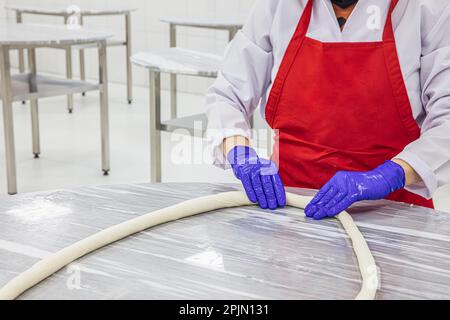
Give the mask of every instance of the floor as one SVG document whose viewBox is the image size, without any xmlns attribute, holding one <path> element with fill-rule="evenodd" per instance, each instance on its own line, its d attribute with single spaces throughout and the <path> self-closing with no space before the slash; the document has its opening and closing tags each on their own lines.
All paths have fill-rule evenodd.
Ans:
<svg viewBox="0 0 450 320">
<path fill-rule="evenodd" d="M 73 114 L 68 114 L 66 107 L 66 97 L 59 97 L 40 100 L 41 159 L 34 159 L 31 152 L 31 134 L 30 113 L 29 106 L 17 102 L 14 106 L 17 168 L 19 193 L 85 186 L 146 182 L 150 179 L 149 141 L 148 132 L 148 89 L 141 87 L 135 87 L 135 101 L 131 106 L 126 103 L 125 95 L 126 91 L 125 86 L 117 84 L 110 84 L 111 172 L 109 176 L 103 176 L 101 170 L 98 94 L 94 92 L 89 93 L 84 97 L 77 95 L 75 99 L 75 109 Z M 163 182 L 235 182 L 233 175 L 229 172 L 211 166 L 208 159 L 192 159 L 189 164 L 183 162 L 175 164 L 169 159 L 177 159 L 176 151 L 182 136 L 163 134 Z M 203 111 L 203 96 L 179 94 L 180 115 Z M 0 194 L 6 194 L 6 183 L 4 155 L 3 121 L 0 121 Z M 450 213 L 450 186 L 439 191 L 436 200 L 437 207 Z M 195 139 L 192 145 L 192 154 L 206 153 L 201 139 Z M 163 94 L 163 104 L 168 104 L 168 94 Z"/>
</svg>

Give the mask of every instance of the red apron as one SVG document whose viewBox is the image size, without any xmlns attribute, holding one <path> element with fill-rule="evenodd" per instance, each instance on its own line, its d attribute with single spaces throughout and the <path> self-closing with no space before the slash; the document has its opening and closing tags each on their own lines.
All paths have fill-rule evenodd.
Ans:
<svg viewBox="0 0 450 320">
<path fill-rule="evenodd" d="M 273 85 L 266 108 L 266 118 L 271 127 L 277 131 L 273 158 L 279 165 L 281 177 L 286 186 L 319 189 L 338 171 L 368 171 L 373 169 L 402 152 L 406 146 L 420 137 L 420 130 L 413 116 L 397 53 L 392 22 L 392 13 L 399 0 L 392 0 L 388 14 L 382 41 L 358 43 L 323 43 L 306 36 L 312 15 L 313 0 L 309 0 L 292 39 L 288 47 Z M 432 201 L 404 190 L 400 190 L 390 196 L 390 200 L 409 203 L 427 207 L 433 207 Z"/>
</svg>

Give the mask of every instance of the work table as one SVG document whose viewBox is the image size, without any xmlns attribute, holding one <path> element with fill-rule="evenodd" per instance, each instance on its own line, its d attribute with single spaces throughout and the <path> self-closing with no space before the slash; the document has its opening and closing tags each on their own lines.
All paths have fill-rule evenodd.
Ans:
<svg viewBox="0 0 450 320">
<path fill-rule="evenodd" d="M 24 294 L 21 299 L 352 299 L 358 293 L 361 283 L 357 262 L 346 234 L 336 219 L 317 221 L 305 218 L 301 209 L 287 208 L 273 212 L 261 210 L 256 207 L 246 207 L 218 211 L 158 226 L 104 248 L 77 261 Z M 44 257 L 105 228 L 158 209 L 197 197 L 240 189 L 239 185 L 207 184 L 136 184 L 114 186 L 92 187 L 0 197 L 0 287 Z M 371 249 L 381 272 L 381 287 L 377 299 L 448 299 L 450 295 L 450 215 L 427 209 L 384 201 L 373 203 L 363 203 L 350 211 Z M 308 190 L 290 189 L 297 194 L 312 195 Z"/>
<path fill-rule="evenodd" d="M 22 24 L 20 25 L 8 23 L 0 23 L 0 45 L 7 45 L 12 47 L 12 48 L 28 46 L 38 47 L 82 44 L 105 40 L 112 36 L 109 33 L 82 29 L 70 29 L 64 26 L 52 26 L 40 24 Z"/>
<path fill-rule="evenodd" d="M 64 6 L 58 5 L 50 7 L 46 6 L 25 5 L 8 5 L 5 9 L 25 14 L 23 13 L 30 14 L 50 15 L 61 16 L 68 16 L 73 15 L 75 10 L 81 15 L 86 16 L 109 15 L 116 15 L 129 13 L 137 10 L 136 8 L 127 6 L 116 6 L 118 7 L 101 5 L 79 6 Z"/>
</svg>

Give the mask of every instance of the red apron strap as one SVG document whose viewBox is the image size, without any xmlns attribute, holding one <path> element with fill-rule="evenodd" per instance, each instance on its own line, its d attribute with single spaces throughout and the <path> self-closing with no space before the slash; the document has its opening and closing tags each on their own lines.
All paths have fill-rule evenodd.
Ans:
<svg viewBox="0 0 450 320">
<path fill-rule="evenodd" d="M 313 4 L 313 0 L 308 0 L 308 2 L 306 5 L 302 16 L 296 31 L 295 30 L 295 35 L 306 36 L 310 24 L 312 13 Z"/>
<path fill-rule="evenodd" d="M 392 22 L 392 14 L 398 3 L 398 0 L 391 0 L 391 2 L 387 16 L 387 18 L 383 34 L 383 41 L 395 41 L 394 32 Z"/>
<path fill-rule="evenodd" d="M 298 51 L 301 47 L 308 31 L 311 19 L 313 6 L 313 0 L 308 0 L 300 20 L 292 38 L 288 46 L 276 77 L 273 83 L 269 99 L 266 106 L 266 119 L 269 125 L 273 126 L 274 117 L 278 104 L 279 99 L 285 83 L 285 80 L 288 75 L 292 65 L 297 57 Z"/>
</svg>

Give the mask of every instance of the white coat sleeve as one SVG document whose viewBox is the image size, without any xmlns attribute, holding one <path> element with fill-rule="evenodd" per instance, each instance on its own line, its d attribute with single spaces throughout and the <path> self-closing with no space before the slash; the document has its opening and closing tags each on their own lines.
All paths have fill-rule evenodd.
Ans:
<svg viewBox="0 0 450 320">
<path fill-rule="evenodd" d="M 270 31 L 277 0 L 257 0 L 245 25 L 228 46 L 220 72 L 214 84 L 209 88 L 206 98 L 208 125 L 207 136 L 208 148 L 211 150 L 215 165 L 224 168 L 228 166 L 221 147 L 224 139 L 233 136 L 240 135 L 251 139 L 250 119 L 270 83 L 271 72 L 273 65 L 272 47 L 270 41 Z"/>
<path fill-rule="evenodd" d="M 436 13 L 433 20 L 432 27 L 423 28 L 421 68 L 422 101 L 426 114 L 421 129 L 421 137 L 406 147 L 404 151 L 397 157 L 409 163 L 421 177 L 424 182 L 407 187 L 408 190 L 430 199 L 438 188 L 450 182 L 450 31 L 450 2 L 447 1 L 444 10 Z"/>
</svg>

